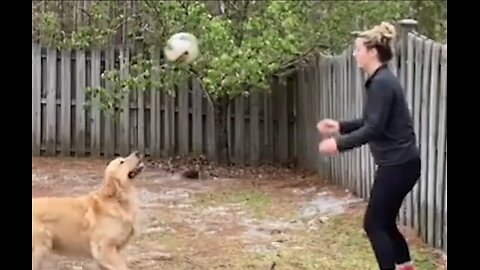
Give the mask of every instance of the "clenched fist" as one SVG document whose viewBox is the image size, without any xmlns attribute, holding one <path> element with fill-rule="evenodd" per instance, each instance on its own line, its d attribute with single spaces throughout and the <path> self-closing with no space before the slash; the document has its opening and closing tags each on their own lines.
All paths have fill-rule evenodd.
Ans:
<svg viewBox="0 0 480 270">
<path fill-rule="evenodd" d="M 335 120 L 331 119 L 324 119 L 317 123 L 317 128 L 319 132 L 322 136 L 329 136 L 335 134 L 339 132 L 339 122 Z"/>
<path fill-rule="evenodd" d="M 319 144 L 318 146 L 319 150 L 320 153 L 326 155 L 335 155 L 339 153 L 336 140 L 333 138 L 327 138 L 329 139 L 322 140 Z"/>
</svg>

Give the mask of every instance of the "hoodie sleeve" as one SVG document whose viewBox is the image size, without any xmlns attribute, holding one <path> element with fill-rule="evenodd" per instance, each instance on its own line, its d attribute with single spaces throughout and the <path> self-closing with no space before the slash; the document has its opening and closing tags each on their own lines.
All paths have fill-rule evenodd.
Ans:
<svg viewBox="0 0 480 270">
<path fill-rule="evenodd" d="M 340 130 L 340 134 L 347 134 L 359 128 L 363 125 L 363 118 L 357 118 L 359 119 L 347 120 L 339 121 Z"/>
<path fill-rule="evenodd" d="M 347 134 L 340 135 L 337 139 L 337 147 L 339 151 L 346 151 L 360 146 L 367 143 L 376 137 L 384 131 L 393 97 L 393 89 L 386 80 L 378 79 L 374 80 L 367 91 L 367 101 L 363 125 L 357 129 Z"/>
</svg>

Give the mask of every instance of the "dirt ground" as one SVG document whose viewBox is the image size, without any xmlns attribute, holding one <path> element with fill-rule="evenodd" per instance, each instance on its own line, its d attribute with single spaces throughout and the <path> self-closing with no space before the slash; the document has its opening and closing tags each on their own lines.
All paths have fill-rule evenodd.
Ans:
<svg viewBox="0 0 480 270">
<path fill-rule="evenodd" d="M 278 270 L 295 269 L 333 269 L 338 270 L 377 269 L 369 244 L 362 230 L 361 223 L 364 205 L 361 200 L 336 187 L 326 184 L 310 174 L 275 168 L 223 170 L 225 175 L 239 175 L 235 177 L 222 177 L 222 169 L 196 180 L 183 179 L 163 166 L 165 162 L 156 162 L 149 165 L 136 182 L 141 202 L 140 224 L 139 233 L 124 254 L 128 259 L 131 269 L 145 270 L 230 269 L 274 269 Z M 32 158 L 32 197 L 43 196 L 81 194 L 96 188 L 101 182 L 106 160 L 78 159 L 71 158 L 61 159 Z M 423 245 L 411 233 L 405 232 L 413 247 L 413 256 L 420 269 L 444 269 L 441 256 Z M 79 261 L 53 256 L 44 264 L 43 269 L 56 270 L 90 270 L 97 269 L 91 261 Z"/>
</svg>

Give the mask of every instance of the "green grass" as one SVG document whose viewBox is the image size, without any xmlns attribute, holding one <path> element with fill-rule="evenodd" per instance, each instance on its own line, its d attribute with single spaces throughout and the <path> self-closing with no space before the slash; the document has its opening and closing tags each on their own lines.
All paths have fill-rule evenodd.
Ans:
<svg viewBox="0 0 480 270">
<path fill-rule="evenodd" d="M 247 211 L 255 217 L 260 218 L 265 217 L 269 209 L 272 205 L 272 199 L 266 194 L 261 192 L 255 191 L 257 192 L 246 193 L 248 192 L 240 193 L 236 193 L 232 195 L 233 203 L 243 203 L 247 209 Z"/>
<path fill-rule="evenodd" d="M 269 269 L 273 262 L 277 264 L 276 270 L 312 270 L 316 269 L 329 270 L 378 269 L 370 244 L 362 228 L 363 211 L 359 211 L 353 214 L 346 214 L 333 217 L 324 223 L 316 223 L 318 230 L 308 231 L 295 231 L 289 233 L 289 237 L 280 251 L 261 254 L 245 252 L 241 243 L 225 242 L 222 252 L 221 260 L 205 257 L 200 264 L 208 265 L 208 269 L 229 269 L 233 270 L 254 269 Z M 194 206 L 202 208 L 220 206 L 227 204 L 240 204 L 247 212 L 251 216 L 261 219 L 276 219 L 280 215 L 292 217 L 292 213 L 298 213 L 298 209 L 287 203 L 281 203 L 279 199 L 261 191 L 251 190 L 237 190 L 231 191 L 196 195 Z M 411 249 L 413 259 L 418 269 L 427 270 L 439 270 L 435 263 L 436 258 L 430 251 L 414 245 Z"/>
<path fill-rule="evenodd" d="M 361 225 L 361 218 L 358 216 L 340 216 L 332 219 L 326 223 L 319 226 L 318 231 L 305 232 L 295 235 L 293 239 L 287 243 L 287 247 L 277 253 L 271 253 L 259 255 L 248 255 L 237 258 L 231 269 L 267 269 L 274 261 L 277 265 L 277 269 L 286 270 L 294 269 L 303 270 L 312 270 L 316 269 L 329 270 L 378 269 L 370 244 L 364 234 Z M 418 269 L 427 270 L 436 270 L 440 269 L 434 264 L 434 257 L 425 250 L 418 247 L 412 247 L 412 256 Z"/>
<path fill-rule="evenodd" d="M 195 200 L 195 206 L 200 208 L 204 208 L 218 206 L 226 204 L 240 204 L 244 206 L 246 211 L 251 215 L 257 218 L 261 218 L 265 217 L 268 213 L 268 209 L 272 206 L 272 201 L 271 197 L 267 194 L 259 191 L 234 191 L 230 192 L 214 193 L 209 193 L 197 194 Z"/>
</svg>

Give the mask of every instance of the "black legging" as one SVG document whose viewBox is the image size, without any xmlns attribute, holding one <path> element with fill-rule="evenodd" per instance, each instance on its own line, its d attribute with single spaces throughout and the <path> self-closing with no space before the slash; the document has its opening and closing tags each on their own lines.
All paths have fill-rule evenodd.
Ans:
<svg viewBox="0 0 480 270">
<path fill-rule="evenodd" d="M 399 264 L 411 261 L 409 249 L 405 240 L 396 225 L 396 218 L 405 196 L 412 190 L 420 176 L 421 164 L 420 159 L 415 159 L 406 163 L 393 166 L 378 166 L 376 174 L 364 220 L 364 228 L 370 241 L 381 270 L 395 269 L 395 263 Z"/>
</svg>

